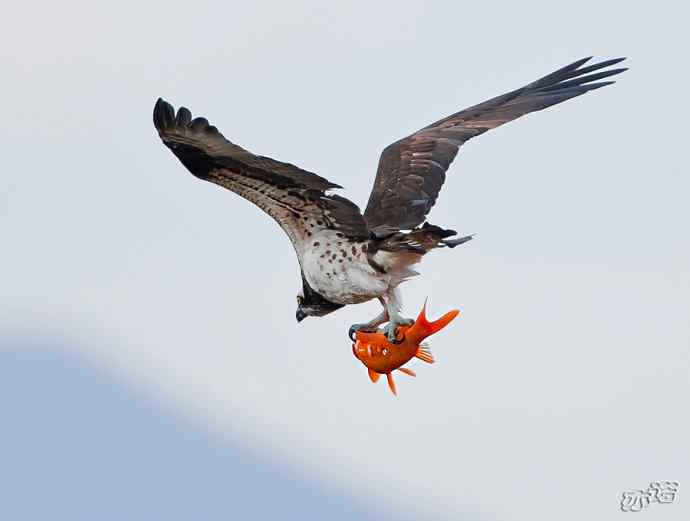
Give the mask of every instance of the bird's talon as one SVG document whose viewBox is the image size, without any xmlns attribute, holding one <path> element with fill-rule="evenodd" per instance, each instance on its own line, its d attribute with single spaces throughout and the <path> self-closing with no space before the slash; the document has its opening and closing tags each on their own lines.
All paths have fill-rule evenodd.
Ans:
<svg viewBox="0 0 690 521">
<path fill-rule="evenodd" d="M 348 332 L 348 336 L 351 341 L 355 341 L 355 335 L 357 330 L 356 330 L 354 325 L 350 327 Z"/>
<path fill-rule="evenodd" d="M 404 334 L 399 340 L 397 336 L 398 335 L 394 335 L 392 339 L 389 335 L 387 338 L 388 342 L 392 344 L 400 344 L 404 341 L 405 337 Z"/>
<path fill-rule="evenodd" d="M 409 320 L 392 321 L 386 326 L 385 331 L 386 337 L 389 343 L 394 344 L 401 344 L 404 340 L 404 335 L 400 338 L 398 338 L 398 330 L 399 326 L 409 324 Z"/>
<path fill-rule="evenodd" d="M 392 344 L 399 344 L 403 342 L 405 338 L 404 334 L 401 335 L 401 338 L 398 338 L 398 329 L 402 326 L 409 326 L 414 324 L 415 320 L 400 317 L 396 317 L 396 318 L 390 321 L 389 322 L 385 329 L 385 332 L 388 342 Z"/>
<path fill-rule="evenodd" d="M 349 328 L 348 336 L 352 341 L 356 341 L 356 334 L 358 331 L 367 332 L 376 332 L 378 328 L 373 327 L 369 324 L 354 324 Z"/>
</svg>

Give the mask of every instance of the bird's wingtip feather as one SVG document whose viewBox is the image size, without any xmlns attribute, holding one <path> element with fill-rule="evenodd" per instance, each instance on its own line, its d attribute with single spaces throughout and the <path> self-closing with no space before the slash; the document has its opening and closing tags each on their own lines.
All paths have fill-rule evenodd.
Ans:
<svg viewBox="0 0 690 521">
<path fill-rule="evenodd" d="M 175 118 L 175 112 L 173 107 L 166 101 L 159 97 L 154 107 L 153 116 L 153 121 L 156 128 L 160 131 L 170 127 L 174 124 Z"/>
<path fill-rule="evenodd" d="M 606 86 L 611 85 L 616 83 L 616 81 L 604 81 L 606 82 L 601 82 L 585 85 L 582 87 L 587 89 L 587 91 L 591 90 L 595 90 Z"/>
</svg>

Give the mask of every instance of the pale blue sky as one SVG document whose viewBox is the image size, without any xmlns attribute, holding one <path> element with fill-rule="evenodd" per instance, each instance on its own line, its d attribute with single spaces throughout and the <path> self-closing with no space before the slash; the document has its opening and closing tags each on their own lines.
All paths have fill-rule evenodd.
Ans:
<svg viewBox="0 0 690 521">
<path fill-rule="evenodd" d="M 35 364 L 59 363 L 54 376 L 23 358 L 13 366 L 20 375 L 1 401 L 24 410 L 28 430 L 63 421 L 62 432 L 78 432 L 87 421 L 64 404 L 35 399 L 35 393 L 49 396 L 82 365 L 88 374 L 78 392 L 99 394 L 116 387 L 127 396 L 122 419 L 144 399 L 170 421 L 172 443 L 185 451 L 184 432 L 194 433 L 201 459 L 227 440 L 225 457 L 242 450 L 328 491 L 364 514 L 479 520 L 614 519 L 622 491 L 666 479 L 690 485 L 690 423 L 685 412 L 690 388 L 690 263 L 687 153 L 686 9 L 676 2 L 637 4 L 589 1 L 576 3 L 353 2 L 336 7 L 314 2 L 277 3 L 72 2 L 15 5 L 0 36 L 3 85 L 3 173 L 0 177 L 0 342 L 3 367 L 41 339 Z M 392 399 L 382 382 L 374 387 L 350 351 L 346 327 L 374 316 L 378 303 L 349 307 L 328 317 L 295 323 L 294 310 L 300 275 L 289 241 L 268 217 L 233 194 L 193 178 L 159 142 L 150 119 L 158 95 L 209 118 L 228 138 L 255 152 L 297 164 L 347 187 L 343 194 L 364 206 L 383 146 L 447 114 L 515 88 L 588 54 L 604 59 L 625 55 L 630 68 L 616 84 L 512 123 L 469 142 L 455 160 L 430 222 L 479 235 L 468 245 L 430 255 L 421 266 L 422 276 L 402 287 L 407 314 L 414 314 L 429 295 L 431 317 L 458 306 L 463 316 L 430 343 L 439 361 L 435 366 L 415 365 L 417 380 L 398 378 L 399 399 Z M 163 470 L 144 462 L 130 471 L 151 476 L 159 503 L 144 512 L 136 501 L 123 505 L 123 519 L 166 517 L 164 498 L 177 494 Z M 30 458 L 34 447 L 16 436 L 0 448 L 0 466 L 14 454 L 27 454 L 26 472 L 60 474 L 67 456 L 41 463 Z M 49 481 L 23 481 L 7 475 L 23 501 L 2 501 L 18 520 L 48 493 Z M 645 519 L 688 519 L 690 508 L 683 500 L 673 505 L 651 505 Z M 197 504 L 227 476 L 218 468 L 194 482 Z M 78 460 L 94 456 L 57 440 L 54 450 Z M 107 465 L 82 479 L 109 486 Z M 167 437 L 156 421 L 139 427 L 154 437 Z M 115 448 L 131 456 L 137 453 L 110 431 Z M 56 508 L 52 519 L 72 519 L 76 511 Z"/>
</svg>

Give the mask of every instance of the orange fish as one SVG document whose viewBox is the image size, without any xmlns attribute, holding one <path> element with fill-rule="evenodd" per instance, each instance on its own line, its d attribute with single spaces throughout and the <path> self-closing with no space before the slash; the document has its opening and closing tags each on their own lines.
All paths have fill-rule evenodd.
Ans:
<svg viewBox="0 0 690 521">
<path fill-rule="evenodd" d="M 390 343 L 384 333 L 358 331 L 355 335 L 355 342 L 352 347 L 354 356 L 362 362 L 368 369 L 368 373 L 372 382 L 377 382 L 381 374 L 386 374 L 388 385 L 393 394 L 397 395 L 396 387 L 391 373 L 396 369 L 415 378 L 415 372 L 402 366 L 414 357 L 416 357 L 429 364 L 434 363 L 434 359 L 426 344 L 420 344 L 424 339 L 442 329 L 454 319 L 459 313 L 458 309 L 450 311 L 434 322 L 429 322 L 425 314 L 426 302 L 414 324 L 410 326 L 400 326 L 396 332 L 399 343 Z"/>
</svg>

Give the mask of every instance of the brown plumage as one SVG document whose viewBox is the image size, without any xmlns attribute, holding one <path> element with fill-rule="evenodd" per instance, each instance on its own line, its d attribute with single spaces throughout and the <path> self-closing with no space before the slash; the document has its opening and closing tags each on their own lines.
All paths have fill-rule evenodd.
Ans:
<svg viewBox="0 0 690 521">
<path fill-rule="evenodd" d="M 600 80 L 624 72 L 626 68 L 604 69 L 620 62 L 620 58 L 585 66 L 590 57 L 575 62 L 523 87 L 442 119 L 386 147 L 381 155 L 373 188 L 364 214 L 348 199 L 329 192 L 341 187 L 318 175 L 291 164 L 256 155 L 229 141 L 203 117 L 193 119 L 189 110 L 183 107 L 176 112 L 170 104 L 160 99 L 156 103 L 153 116 L 154 124 L 163 142 L 196 177 L 223 186 L 255 204 L 278 222 L 292 242 L 302 269 L 303 294 L 298 297 L 297 321 L 307 316 L 321 316 L 347 304 L 380 298 L 386 311 L 375 320 L 359 326 L 368 327 L 389 319 L 388 336 L 394 340 L 396 326 L 406 321 L 399 316 L 399 301 L 394 291 L 402 281 L 417 273 L 410 268 L 429 251 L 443 246 L 454 247 L 472 237 L 451 238 L 456 232 L 425 223 L 425 218 L 436 201 L 449 167 L 461 145 L 471 138 L 526 114 L 546 108 L 614 82 Z M 332 265 L 338 257 L 339 272 L 325 268 L 326 261 Z"/>
<path fill-rule="evenodd" d="M 381 155 L 374 185 L 364 215 L 370 229 L 388 231 L 413 228 L 421 224 L 434 204 L 445 179 L 446 172 L 462 144 L 472 138 L 526 114 L 546 108 L 598 88 L 614 83 L 610 81 L 590 83 L 628 70 L 624 68 L 607 70 L 593 74 L 589 73 L 621 62 L 624 58 L 610 60 L 586 67 L 580 67 L 592 58 L 586 58 L 575 62 L 526 86 L 444 118 L 386 147 Z"/>
</svg>

